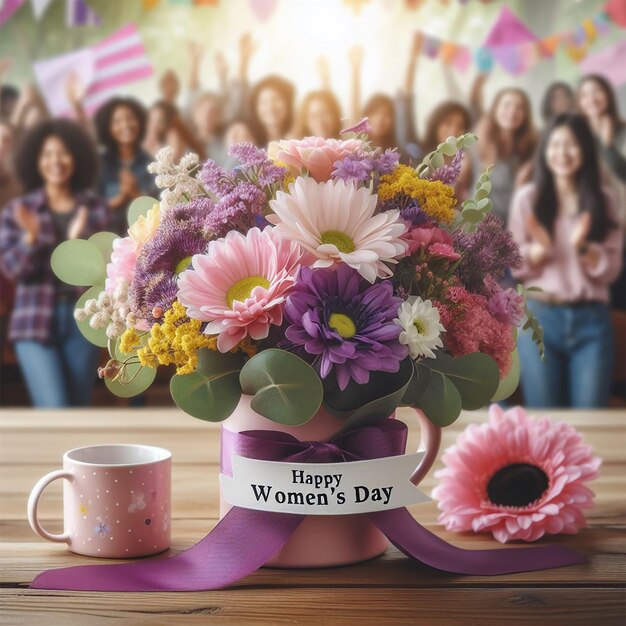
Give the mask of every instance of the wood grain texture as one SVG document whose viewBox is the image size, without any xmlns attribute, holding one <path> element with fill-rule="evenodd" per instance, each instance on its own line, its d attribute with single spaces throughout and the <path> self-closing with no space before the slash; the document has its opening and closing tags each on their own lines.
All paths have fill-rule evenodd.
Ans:
<svg viewBox="0 0 626 626">
<path fill-rule="evenodd" d="M 378 559 L 348 567 L 298 571 L 262 569 L 228 590 L 212 592 L 135 594 L 40 591 L 27 589 L 28 582 L 43 569 L 90 563 L 94 560 L 69 553 L 62 545 L 48 543 L 33 535 L 26 520 L 26 504 L 30 488 L 41 475 L 60 467 L 62 452 L 73 447 L 99 443 L 141 443 L 164 446 L 173 451 L 173 543 L 170 555 L 185 549 L 204 536 L 217 522 L 218 501 L 219 427 L 192 419 L 173 409 L 32 411 L 4 409 L 0 424 L 0 624 L 24 626 L 58 626 L 124 624 L 167 626 L 171 624 L 241 624 L 392 625 L 401 624 L 493 626 L 504 625 L 622 626 L 625 622 L 626 540 L 626 432 L 623 411 L 550 412 L 551 417 L 575 425 L 604 461 L 599 479 L 593 484 L 597 506 L 587 514 L 589 525 L 579 536 L 550 538 L 549 542 L 568 546 L 589 554 L 589 562 L 578 566 L 493 577 L 474 577 L 446 574 L 412 562 L 393 548 Z M 451 534 L 436 524 L 437 510 L 434 501 L 410 508 L 420 522 L 446 540 L 462 548 L 501 547 L 486 535 Z M 50 486 L 39 506 L 44 524 L 53 532 L 61 529 L 61 486 Z M 444 433 L 443 446 L 449 446 L 468 423 L 484 421 L 486 412 L 464 413 L 458 422 Z M 415 448 L 420 437 L 409 410 L 400 415 L 410 426 L 409 448 Z M 428 493 L 435 483 L 431 473 L 421 485 Z"/>
</svg>

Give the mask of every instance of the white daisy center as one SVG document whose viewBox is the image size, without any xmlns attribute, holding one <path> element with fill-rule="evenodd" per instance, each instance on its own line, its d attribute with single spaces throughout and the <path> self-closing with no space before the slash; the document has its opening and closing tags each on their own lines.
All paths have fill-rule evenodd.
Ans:
<svg viewBox="0 0 626 626">
<path fill-rule="evenodd" d="M 333 328 L 343 338 L 352 338 L 356 333 L 356 327 L 351 318 L 344 314 L 340 313 L 334 313 L 330 315 L 328 324 L 330 328 Z"/>
<path fill-rule="evenodd" d="M 416 329 L 418 334 L 420 335 L 424 335 L 426 331 L 426 326 L 422 320 L 420 319 L 416 319 L 413 321 L 413 325 Z"/>
<path fill-rule="evenodd" d="M 226 294 L 226 301 L 229 308 L 231 309 L 234 301 L 245 302 L 245 300 L 251 296 L 253 289 L 260 286 L 268 290 L 270 283 L 268 279 L 262 276 L 251 276 L 242 279 L 233 284 Z"/>
<path fill-rule="evenodd" d="M 183 271 L 187 269 L 191 263 L 192 259 L 192 256 L 186 256 L 178 262 L 175 268 L 175 271 L 176 275 L 180 275 Z"/>
<path fill-rule="evenodd" d="M 352 253 L 355 249 L 355 244 L 351 237 L 341 231 L 333 230 L 330 230 L 320 233 L 320 240 L 322 244 L 328 244 L 335 245 L 338 250 L 343 253 Z"/>
</svg>

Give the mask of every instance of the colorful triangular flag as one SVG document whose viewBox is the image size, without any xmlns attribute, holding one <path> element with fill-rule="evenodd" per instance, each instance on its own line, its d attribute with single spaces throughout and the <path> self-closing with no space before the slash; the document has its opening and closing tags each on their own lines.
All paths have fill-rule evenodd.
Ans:
<svg viewBox="0 0 626 626">
<path fill-rule="evenodd" d="M 100 18 L 94 10 L 87 4 L 86 0 L 66 0 L 66 27 L 89 26 L 95 26 L 100 25 L 101 21 Z"/>
</svg>

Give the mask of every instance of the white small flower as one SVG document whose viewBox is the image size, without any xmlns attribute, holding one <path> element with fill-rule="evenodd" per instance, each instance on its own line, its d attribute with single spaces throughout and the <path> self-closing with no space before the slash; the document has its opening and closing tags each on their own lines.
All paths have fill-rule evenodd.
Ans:
<svg viewBox="0 0 626 626">
<path fill-rule="evenodd" d="M 426 357 L 435 358 L 433 349 L 444 347 L 440 335 L 445 329 L 440 322 L 440 317 L 438 309 L 433 307 L 431 301 L 416 297 L 416 298 L 403 303 L 398 310 L 398 318 L 393 321 L 403 329 L 399 337 L 400 343 L 408 346 L 411 358 Z"/>
</svg>

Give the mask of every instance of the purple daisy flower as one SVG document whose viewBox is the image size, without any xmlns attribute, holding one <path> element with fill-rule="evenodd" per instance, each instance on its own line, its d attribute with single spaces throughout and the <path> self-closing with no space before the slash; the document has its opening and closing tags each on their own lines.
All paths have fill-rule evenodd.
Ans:
<svg viewBox="0 0 626 626">
<path fill-rule="evenodd" d="M 398 372 L 401 361 L 407 357 L 407 347 L 399 343 L 400 327 L 394 323 L 401 300 L 393 295 L 392 285 L 388 280 L 372 285 L 362 280 L 357 271 L 342 263 L 334 270 L 322 268 L 318 269 L 302 268 L 284 309 L 286 319 L 289 324 L 285 333 L 287 340 L 315 358 L 314 365 L 324 379 L 334 370 L 340 390 L 344 390 L 352 378 L 357 384 L 367 384 L 371 371 Z"/>
<path fill-rule="evenodd" d="M 189 266 L 193 255 L 205 252 L 209 237 L 202 225 L 202 212 L 192 210 L 185 215 L 184 211 L 174 209 L 160 224 L 153 238 L 144 245 L 137 260 L 134 277 L 129 292 L 130 309 L 138 318 L 148 320 L 151 324 L 158 320 L 152 315 L 155 309 L 165 311 L 170 308 L 176 298 L 178 275 Z"/>
</svg>

